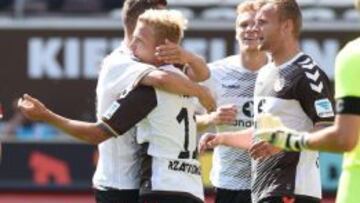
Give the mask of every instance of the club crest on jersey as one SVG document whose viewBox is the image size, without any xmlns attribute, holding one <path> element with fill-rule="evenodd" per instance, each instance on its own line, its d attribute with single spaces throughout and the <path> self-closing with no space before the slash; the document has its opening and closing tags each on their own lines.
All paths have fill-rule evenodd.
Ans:
<svg viewBox="0 0 360 203">
<path fill-rule="evenodd" d="M 109 120 L 111 119 L 111 118 L 120 106 L 120 104 L 116 101 L 114 101 L 111 105 L 106 111 L 104 115 L 104 119 L 105 118 Z"/>
<path fill-rule="evenodd" d="M 319 99 L 321 100 L 316 100 L 315 103 L 314 103 L 317 115 L 321 118 L 325 118 L 332 117 L 334 116 L 334 112 L 332 106 L 332 105 L 329 99 Z"/>
<path fill-rule="evenodd" d="M 285 79 L 283 78 L 279 78 L 275 81 L 274 86 L 274 91 L 278 92 L 282 90 L 285 85 Z"/>
</svg>

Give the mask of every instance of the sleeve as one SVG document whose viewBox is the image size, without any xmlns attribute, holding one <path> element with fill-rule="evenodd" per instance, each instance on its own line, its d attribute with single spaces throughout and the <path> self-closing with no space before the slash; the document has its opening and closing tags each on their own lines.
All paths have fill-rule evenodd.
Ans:
<svg viewBox="0 0 360 203">
<path fill-rule="evenodd" d="M 112 103 L 102 116 L 99 126 L 112 136 L 116 137 L 125 133 L 134 126 L 140 121 L 148 115 L 157 105 L 156 90 L 152 87 L 142 85 L 137 87 L 130 92 L 124 97 Z"/>
<path fill-rule="evenodd" d="M 360 43 L 357 43 L 358 47 L 349 45 L 344 48 L 338 55 L 336 59 L 335 66 L 335 90 L 336 94 L 335 96 L 337 100 L 336 110 L 338 114 L 353 114 L 360 115 L 360 82 L 359 78 L 360 74 Z M 356 42 L 360 42 L 359 40 Z"/>
<path fill-rule="evenodd" d="M 296 99 L 299 101 L 302 108 L 307 115 L 313 122 L 314 124 L 322 122 L 333 122 L 334 118 L 334 104 L 333 95 L 330 82 L 326 75 L 321 69 L 317 67 L 311 72 L 305 72 L 299 76 L 296 80 L 295 90 Z"/>
<path fill-rule="evenodd" d="M 103 69 L 107 69 L 108 71 L 105 78 L 103 79 L 108 89 L 114 90 L 114 93 L 124 93 L 128 92 L 137 86 L 140 81 L 144 77 L 152 71 L 157 70 L 153 66 L 141 63 L 128 58 L 128 56 L 120 56 L 114 60 L 115 56 L 113 56 L 104 63 Z"/>
</svg>

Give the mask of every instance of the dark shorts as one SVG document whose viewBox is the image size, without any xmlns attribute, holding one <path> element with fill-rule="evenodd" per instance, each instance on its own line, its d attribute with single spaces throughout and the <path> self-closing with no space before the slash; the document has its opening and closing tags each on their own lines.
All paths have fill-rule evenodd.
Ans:
<svg viewBox="0 0 360 203">
<path fill-rule="evenodd" d="M 139 203 L 202 203 L 204 202 L 194 197 L 173 193 L 175 194 L 169 193 L 170 194 L 165 194 L 161 193 L 163 194 L 149 194 L 141 196 L 140 195 L 140 199 Z"/>
<path fill-rule="evenodd" d="M 123 190 L 109 189 L 105 191 L 97 190 L 95 189 L 94 191 L 95 195 L 96 203 L 138 203 L 139 199 L 139 190 Z"/>
<path fill-rule="evenodd" d="M 292 197 L 285 196 L 281 197 L 269 197 L 261 200 L 257 203 L 320 203 L 320 200 L 315 198 L 304 196 L 294 196 Z"/>
<path fill-rule="evenodd" d="M 251 191 L 249 190 L 230 190 L 218 188 L 216 188 L 216 194 L 215 203 L 251 203 Z"/>
</svg>

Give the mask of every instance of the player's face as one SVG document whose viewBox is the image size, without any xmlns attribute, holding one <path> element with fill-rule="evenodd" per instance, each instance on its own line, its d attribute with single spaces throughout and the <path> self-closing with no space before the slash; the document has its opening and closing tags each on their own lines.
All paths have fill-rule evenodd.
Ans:
<svg viewBox="0 0 360 203">
<path fill-rule="evenodd" d="M 238 41 L 240 48 L 241 51 L 249 51 L 253 50 L 253 51 L 257 50 L 257 48 L 259 44 L 258 32 L 254 29 L 255 27 L 255 18 L 256 12 L 245 12 L 243 13 L 242 13 L 237 16 L 236 25 L 236 38 Z"/>
<path fill-rule="evenodd" d="M 281 25 L 280 17 L 277 11 L 276 5 L 268 4 L 264 6 L 257 12 L 255 19 L 256 23 L 256 30 L 258 31 L 259 35 L 259 44 L 258 49 L 262 51 L 272 51 L 279 45 L 285 42 L 282 42 Z"/>
<path fill-rule="evenodd" d="M 130 48 L 132 51 L 135 57 L 141 60 L 142 62 L 150 64 L 157 65 L 158 62 L 155 56 L 156 41 L 155 34 L 151 26 L 147 25 L 147 24 L 142 22 L 138 22 L 134 31 L 133 36 L 132 42 L 130 44 Z"/>
</svg>

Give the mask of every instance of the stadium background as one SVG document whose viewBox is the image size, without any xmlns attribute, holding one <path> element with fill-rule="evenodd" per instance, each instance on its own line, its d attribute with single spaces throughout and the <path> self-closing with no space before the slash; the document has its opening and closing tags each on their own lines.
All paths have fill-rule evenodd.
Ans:
<svg viewBox="0 0 360 203">
<path fill-rule="evenodd" d="M 95 147 L 78 142 L 44 124 L 26 122 L 16 127 L 11 134 L 5 131 L 8 122 L 16 116 L 13 106 L 13 101 L 25 92 L 29 93 L 39 98 L 53 110 L 71 118 L 94 121 L 94 103 L 96 80 L 99 65 L 103 56 L 119 45 L 122 38 L 122 28 L 120 14 L 122 0 L 0 0 L 0 96 L 4 117 L 0 125 L 3 153 L 0 168 L 0 203 L 26 202 L 93 202 L 91 194 L 91 178 L 96 165 L 97 153 Z M 360 16 L 352 7 L 352 0 L 298 0 L 303 12 L 304 26 L 301 43 L 304 52 L 313 56 L 329 76 L 333 79 L 334 60 L 337 53 L 346 42 L 360 35 Z M 238 48 L 234 36 L 235 6 L 242 0 L 168 0 L 170 8 L 181 10 L 189 19 L 189 27 L 183 43 L 184 48 L 206 57 L 207 61 L 212 61 L 237 52 Z M 322 153 L 320 158 L 323 189 L 327 202 L 331 202 L 334 197 L 341 168 L 341 155 Z M 208 173 L 211 167 L 211 151 L 201 158 L 204 180 L 210 200 L 213 189 L 208 179 Z"/>
</svg>

